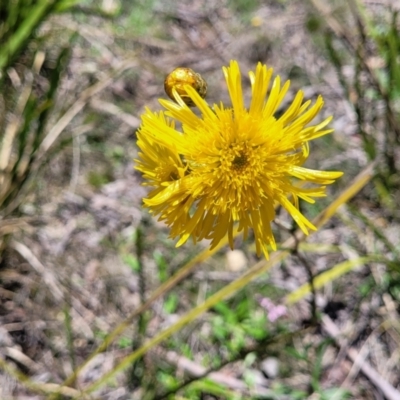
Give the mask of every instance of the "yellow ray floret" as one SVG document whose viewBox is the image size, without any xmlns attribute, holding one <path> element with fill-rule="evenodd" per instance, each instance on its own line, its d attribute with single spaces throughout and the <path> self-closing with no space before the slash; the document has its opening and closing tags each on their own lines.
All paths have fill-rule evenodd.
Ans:
<svg viewBox="0 0 400 400">
<path fill-rule="evenodd" d="M 232 61 L 223 71 L 232 104 L 227 106 L 222 104 L 210 106 L 192 86 L 184 85 L 181 89 L 190 100 L 181 101 L 179 92 L 172 90 L 177 101 L 159 100 L 165 110 L 158 113 L 146 109 L 138 135 L 139 157 L 136 168 L 143 173 L 144 184 L 153 188 L 144 201 L 145 205 L 171 228 L 171 237 L 179 237 L 178 246 L 184 244 L 190 236 L 196 242 L 203 239 L 211 240 L 212 248 L 227 234 L 233 248 L 233 230 L 236 223 L 246 238 L 249 228 L 254 232 L 257 254 L 263 253 L 268 258 L 268 247 L 276 249 L 271 223 L 275 216 L 275 206 L 279 204 L 288 212 L 305 233 L 316 227 L 298 210 L 299 198 L 313 204 L 315 198 L 325 196 L 325 186 L 332 183 L 341 176 L 343 172 L 310 170 L 302 166 L 309 156 L 309 141 L 333 131 L 325 128 L 330 121 L 330 117 L 315 125 L 309 125 L 323 107 L 323 100 L 320 95 L 313 105 L 311 101 L 303 102 L 304 94 L 299 90 L 291 104 L 278 118 L 275 114 L 289 88 L 289 81 L 282 85 L 279 75 L 272 80 L 272 69 L 260 64 L 249 74 L 252 88 L 252 98 L 249 108 L 245 107 L 241 83 L 241 74 L 237 61 Z M 196 106 L 200 113 L 195 113 L 187 104 Z M 175 122 L 180 123 L 181 129 L 175 129 Z M 311 187 L 304 184 L 311 183 Z"/>
</svg>

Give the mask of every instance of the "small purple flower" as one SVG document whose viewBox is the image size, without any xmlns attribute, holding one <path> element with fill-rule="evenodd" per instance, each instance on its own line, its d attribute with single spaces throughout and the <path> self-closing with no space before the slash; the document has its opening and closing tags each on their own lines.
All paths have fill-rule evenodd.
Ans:
<svg viewBox="0 0 400 400">
<path fill-rule="evenodd" d="M 283 316 L 287 315 L 287 308 L 283 305 L 276 305 L 268 298 L 263 298 L 259 300 L 259 302 L 260 306 L 264 308 L 266 310 L 268 319 L 271 323 L 275 322 L 278 319 Z"/>
</svg>

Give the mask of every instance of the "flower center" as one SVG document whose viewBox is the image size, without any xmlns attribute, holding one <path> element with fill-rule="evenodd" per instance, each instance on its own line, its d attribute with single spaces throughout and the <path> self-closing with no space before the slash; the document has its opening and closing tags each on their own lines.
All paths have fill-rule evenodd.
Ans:
<svg viewBox="0 0 400 400">
<path fill-rule="evenodd" d="M 232 162 L 232 168 L 236 171 L 238 172 L 243 170 L 245 167 L 248 161 L 247 155 L 243 152 L 240 152 L 240 154 L 235 156 Z"/>
<path fill-rule="evenodd" d="M 261 164 L 260 156 L 255 149 L 246 142 L 236 142 L 228 145 L 220 151 L 219 167 L 214 170 L 215 177 L 221 182 L 222 181 L 224 187 L 234 190 L 241 189 L 253 184 L 255 179 L 260 171 Z"/>
</svg>

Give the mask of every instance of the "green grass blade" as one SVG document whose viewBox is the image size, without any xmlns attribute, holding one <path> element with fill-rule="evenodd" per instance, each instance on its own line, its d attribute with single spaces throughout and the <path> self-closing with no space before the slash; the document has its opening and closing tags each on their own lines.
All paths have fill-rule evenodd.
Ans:
<svg viewBox="0 0 400 400">
<path fill-rule="evenodd" d="M 0 48 L 0 70 L 7 68 L 15 58 L 19 52 L 26 44 L 35 30 L 45 18 L 54 5 L 54 0 L 43 0 L 33 7 L 25 20 L 21 24 L 11 37 Z"/>
<path fill-rule="evenodd" d="M 350 260 L 345 261 L 336 265 L 336 266 L 321 274 L 315 277 L 313 281 L 314 287 L 316 290 L 335 280 L 351 271 L 356 268 L 370 262 L 377 262 L 388 263 L 389 261 L 383 257 L 373 256 L 368 257 L 362 257 Z M 299 288 L 288 295 L 286 297 L 285 303 L 290 305 L 296 303 L 307 295 L 312 291 L 311 285 L 308 283 L 303 285 Z"/>
</svg>

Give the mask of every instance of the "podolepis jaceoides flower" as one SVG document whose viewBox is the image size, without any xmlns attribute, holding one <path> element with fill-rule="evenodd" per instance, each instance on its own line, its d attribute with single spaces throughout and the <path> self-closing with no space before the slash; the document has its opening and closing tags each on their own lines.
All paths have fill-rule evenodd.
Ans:
<svg viewBox="0 0 400 400">
<path fill-rule="evenodd" d="M 309 156 L 309 141 L 330 133 L 333 129 L 326 129 L 331 117 L 315 125 L 309 125 L 323 107 L 323 100 L 320 95 L 314 103 L 303 100 L 305 94 L 299 91 L 290 105 L 279 117 L 275 115 L 289 87 L 289 80 L 282 85 L 279 75 L 274 78 L 270 87 L 273 69 L 259 63 L 254 71 L 249 72 L 253 97 L 248 108 L 244 104 L 240 70 L 237 61 L 231 61 L 230 66 L 223 69 L 232 105 L 216 104 L 209 106 L 193 85 L 180 85 L 179 92 L 172 87 L 171 92 L 175 101 L 159 100 L 165 110 L 156 113 L 147 108 L 142 116 L 142 124 L 138 134 L 138 145 L 141 150 L 136 168 L 143 173 L 144 184 L 153 188 L 144 200 L 145 206 L 171 228 L 170 237 L 179 237 L 177 246 L 183 245 L 191 236 L 194 242 L 204 239 L 211 239 L 211 248 L 217 245 L 224 236 L 228 235 L 230 245 L 233 249 L 233 231 L 236 224 L 247 238 L 249 229 L 253 229 L 258 256 L 263 252 L 268 258 L 268 245 L 275 251 L 276 247 L 271 225 L 275 215 L 275 207 L 280 204 L 291 215 L 303 232 L 316 228 L 299 210 L 299 198 L 314 204 L 314 198 L 325 196 L 325 187 L 341 176 L 343 172 L 311 170 L 302 166 Z M 187 103 L 193 103 L 198 109 L 197 113 L 189 107 Z M 183 100 L 182 96 L 189 97 L 191 101 Z M 174 126 L 179 122 L 179 130 Z"/>
</svg>

